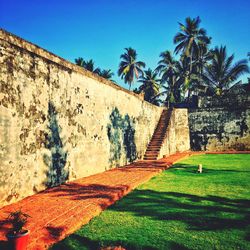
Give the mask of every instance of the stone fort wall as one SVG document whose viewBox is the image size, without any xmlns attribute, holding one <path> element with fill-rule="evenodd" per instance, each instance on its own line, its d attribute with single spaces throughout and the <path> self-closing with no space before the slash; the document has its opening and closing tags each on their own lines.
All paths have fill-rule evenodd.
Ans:
<svg viewBox="0 0 250 250">
<path fill-rule="evenodd" d="M 237 150 L 250 150 L 250 96 L 248 91 L 239 95 L 233 94 L 221 98 L 217 97 L 202 97 L 199 101 L 199 108 L 189 110 L 189 121 L 190 135 L 191 149 L 194 150 L 214 151 Z"/>
<path fill-rule="evenodd" d="M 0 206 L 11 203 L 45 189 L 67 181 L 97 173 L 138 160 L 142 158 L 162 112 L 162 108 L 149 104 L 135 94 L 120 87 L 111 82 L 89 72 L 57 56 L 3 30 L 0 30 L 0 182 Z M 182 126 L 186 134 L 186 139 L 188 135 L 187 111 L 176 109 L 173 124 L 177 123 L 175 140 L 171 139 L 171 150 L 167 149 L 161 155 L 189 149 L 189 139 L 183 143 Z M 175 127 L 171 130 L 175 134 Z"/>
</svg>

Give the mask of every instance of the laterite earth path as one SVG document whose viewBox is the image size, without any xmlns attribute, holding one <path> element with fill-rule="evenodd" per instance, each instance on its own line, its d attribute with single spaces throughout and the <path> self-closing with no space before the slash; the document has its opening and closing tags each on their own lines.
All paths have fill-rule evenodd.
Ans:
<svg viewBox="0 0 250 250">
<path fill-rule="evenodd" d="M 102 173 L 79 179 L 60 186 L 56 187 L 26 198 L 16 203 L 3 207 L 0 211 L 0 249 L 6 249 L 6 239 L 5 235 L 9 228 L 6 218 L 9 212 L 17 210 L 21 208 L 23 212 L 29 214 L 31 217 L 26 227 L 30 232 L 28 250 L 36 249 L 41 250 L 46 249 L 51 245 L 61 240 L 78 229 L 83 225 L 88 223 L 91 219 L 99 214 L 106 208 L 121 198 L 139 185 L 147 181 L 160 172 L 170 167 L 172 164 L 181 159 L 189 156 L 194 153 L 184 152 L 173 155 L 159 160 L 151 161 L 141 161 L 122 167 L 110 170 Z"/>
</svg>

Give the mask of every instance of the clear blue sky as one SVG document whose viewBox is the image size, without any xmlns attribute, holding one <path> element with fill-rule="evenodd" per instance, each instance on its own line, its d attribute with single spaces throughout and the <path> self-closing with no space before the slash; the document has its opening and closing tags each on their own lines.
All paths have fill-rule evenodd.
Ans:
<svg viewBox="0 0 250 250">
<path fill-rule="evenodd" d="M 82 57 L 87 60 L 94 59 L 96 66 L 107 69 L 111 69 L 116 73 L 114 79 L 122 86 L 128 87 L 117 76 L 117 70 L 119 62 L 119 56 L 124 52 L 124 48 L 130 46 L 137 50 L 139 60 L 145 61 L 148 67 L 155 68 L 159 59 L 159 53 L 167 49 L 174 51 L 173 38 L 178 30 L 178 22 L 183 22 L 187 16 L 193 17 L 200 16 L 202 21 L 201 26 L 205 28 L 212 38 L 212 46 L 221 45 L 226 45 L 229 53 L 234 53 L 236 60 L 244 59 L 250 50 L 250 0 L 244 0 L 70 0 L 0 0 L 0 26 L 5 29 L 46 49 L 72 62 L 78 57 Z"/>
</svg>

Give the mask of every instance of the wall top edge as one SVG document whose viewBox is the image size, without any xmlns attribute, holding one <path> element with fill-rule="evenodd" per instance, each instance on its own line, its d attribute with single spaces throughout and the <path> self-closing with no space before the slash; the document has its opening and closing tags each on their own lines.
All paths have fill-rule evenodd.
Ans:
<svg viewBox="0 0 250 250">
<path fill-rule="evenodd" d="M 137 94 L 122 87 L 111 81 L 104 78 L 85 69 L 72 63 L 61 57 L 56 55 L 51 52 L 44 49 L 35 44 L 13 34 L 1 28 L 0 29 L 0 39 L 19 47 L 27 51 L 35 54 L 46 59 L 71 70 L 80 74 L 98 81 L 115 89 L 118 90 L 125 92 L 125 93 L 135 97 L 151 106 L 163 109 L 144 100 L 143 99 L 142 97 Z"/>
</svg>

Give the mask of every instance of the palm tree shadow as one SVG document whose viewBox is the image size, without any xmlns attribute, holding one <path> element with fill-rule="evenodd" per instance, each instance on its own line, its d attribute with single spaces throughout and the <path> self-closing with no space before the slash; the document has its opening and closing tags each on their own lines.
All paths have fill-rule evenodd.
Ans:
<svg viewBox="0 0 250 250">
<path fill-rule="evenodd" d="M 115 211 L 128 211 L 139 217 L 144 216 L 150 217 L 155 220 L 180 221 L 185 223 L 190 230 L 204 230 L 208 231 L 228 229 L 248 229 L 250 218 L 250 200 L 244 199 L 232 199 L 216 196 L 208 196 L 204 197 L 195 195 L 173 192 L 159 192 L 151 190 L 135 190 L 135 191 L 113 206 L 108 209 Z M 220 214 L 228 214 L 229 216 L 223 216 Z"/>
<path fill-rule="evenodd" d="M 143 247 L 136 246 L 133 244 L 129 242 L 125 242 L 115 241 L 117 240 L 110 241 L 108 240 L 101 243 L 97 240 L 93 240 L 89 238 L 75 233 L 70 236 L 70 240 L 74 242 L 74 247 L 72 247 L 72 244 L 67 241 L 67 238 L 64 240 L 53 246 L 52 246 L 51 250 L 72 250 L 76 249 L 75 246 L 84 246 L 86 250 L 87 249 L 93 250 L 108 249 L 117 249 L 114 247 L 121 247 L 127 250 L 143 249 L 144 250 L 157 250 L 159 249 L 151 246 L 144 245 Z M 167 249 L 176 250 L 188 250 L 188 248 L 187 248 L 182 245 L 172 241 L 169 241 L 168 244 L 169 248 Z"/>
<path fill-rule="evenodd" d="M 109 206 L 121 198 L 126 194 L 128 193 L 129 187 L 130 186 L 124 185 L 119 185 L 113 186 L 97 184 L 80 184 L 72 182 L 71 183 L 67 183 L 44 191 L 44 193 L 49 193 L 58 198 L 59 197 L 66 197 L 73 200 L 87 200 L 92 199 L 91 203 L 98 205 L 103 209 L 107 208 Z"/>
<path fill-rule="evenodd" d="M 135 123 L 134 119 L 127 114 L 123 117 L 116 106 L 111 113 L 109 119 L 110 117 L 110 122 L 107 126 L 107 135 L 110 142 L 110 157 L 109 162 L 111 167 L 120 165 L 120 160 L 122 156 L 122 152 L 124 148 L 126 156 L 126 161 L 130 163 L 134 161 L 137 157 L 137 151 L 135 141 Z"/>
<path fill-rule="evenodd" d="M 50 133 L 46 135 L 46 140 L 45 147 L 50 150 L 50 154 L 45 154 L 43 157 L 44 162 L 48 167 L 48 171 L 46 172 L 47 178 L 44 184 L 45 184 L 47 188 L 59 185 L 59 184 L 63 183 L 68 179 L 69 175 L 69 171 L 66 167 L 68 152 L 64 148 L 64 144 L 60 135 L 61 129 L 58 122 L 56 109 L 53 103 L 49 101 L 48 108 L 48 120 L 49 122 L 48 129 Z"/>
</svg>

